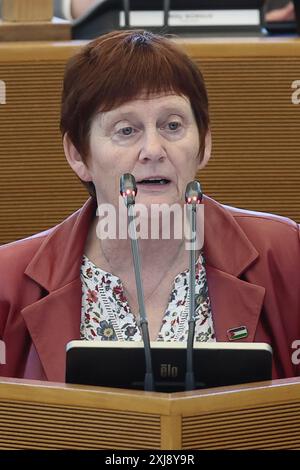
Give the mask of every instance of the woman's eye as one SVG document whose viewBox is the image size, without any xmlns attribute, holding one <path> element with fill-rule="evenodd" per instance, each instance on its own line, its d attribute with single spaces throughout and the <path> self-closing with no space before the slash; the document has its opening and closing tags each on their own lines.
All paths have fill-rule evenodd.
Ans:
<svg viewBox="0 0 300 470">
<path fill-rule="evenodd" d="M 181 124 L 179 122 L 175 121 L 173 122 L 169 122 L 168 125 L 169 130 L 174 131 L 178 130 L 180 128 Z"/>
<path fill-rule="evenodd" d="M 118 135 L 119 134 L 126 136 L 129 136 L 133 134 L 134 133 L 134 129 L 132 127 L 128 126 L 126 127 L 122 128 L 118 131 Z"/>
</svg>

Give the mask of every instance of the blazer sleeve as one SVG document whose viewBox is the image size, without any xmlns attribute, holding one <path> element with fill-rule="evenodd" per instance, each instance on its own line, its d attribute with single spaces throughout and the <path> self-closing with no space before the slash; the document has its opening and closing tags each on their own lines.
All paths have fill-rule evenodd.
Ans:
<svg viewBox="0 0 300 470">
<path fill-rule="evenodd" d="M 5 251 L 3 247 L 1 247 L 0 252 L 0 340 L 2 340 L 5 333 L 5 330 L 7 323 L 10 311 L 10 300 L 8 294 L 8 284 L 10 284 L 10 278 L 9 271 L 7 273 L 7 269 L 9 270 L 9 265 L 7 262 L 6 256 L 2 256 Z"/>
<path fill-rule="evenodd" d="M 9 311 L 9 306 L 7 302 L 4 299 L 0 297 L 0 340 L 3 338 L 4 332 L 5 327 Z"/>
<path fill-rule="evenodd" d="M 9 318 L 11 309 L 11 302 L 8 295 L 8 286 L 9 280 L 5 273 L 4 269 L 0 266 L 0 340 L 3 340 L 5 336 L 5 333 Z M 0 255 L 0 263 L 2 257 Z"/>
<path fill-rule="evenodd" d="M 6 282 L 4 270 L 0 268 L 0 376 L 6 375 L 4 371 L 5 366 L 6 362 L 7 354 L 6 350 L 7 350 L 5 334 L 6 329 L 10 313 L 10 303 L 6 295 Z"/>
<path fill-rule="evenodd" d="M 0 340 L 4 342 L 6 355 L 6 359 L 4 364 L 0 364 L 0 376 L 15 377 L 23 377 L 24 369 L 26 364 L 32 341 L 22 314 L 22 310 L 27 306 L 37 301 L 41 298 L 41 289 L 39 285 L 25 275 L 25 270 L 27 265 L 38 245 L 35 243 L 36 239 L 32 241 L 20 241 L 1 246 L 0 249 Z"/>
</svg>

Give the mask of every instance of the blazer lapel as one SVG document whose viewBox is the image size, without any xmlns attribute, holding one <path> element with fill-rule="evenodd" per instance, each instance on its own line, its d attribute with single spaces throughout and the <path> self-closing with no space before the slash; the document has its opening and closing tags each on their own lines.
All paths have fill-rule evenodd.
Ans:
<svg viewBox="0 0 300 470">
<path fill-rule="evenodd" d="M 248 333 L 247 337 L 242 339 L 242 341 L 253 342 L 264 299 L 265 291 L 263 287 L 251 284 L 237 278 L 229 274 L 207 266 L 207 278 L 215 331 L 217 341 L 229 341 L 229 330 L 239 327 L 245 327 Z"/>
<path fill-rule="evenodd" d="M 258 261 L 259 256 L 256 250 L 234 218 L 234 212 L 239 210 L 226 208 L 206 196 L 204 201 L 205 207 L 205 232 L 204 251 L 205 255 L 208 286 L 212 309 L 216 337 L 217 341 L 229 341 L 229 330 L 240 327 L 245 327 L 248 334 L 242 341 L 253 342 L 263 304 L 265 292 L 265 288 L 242 280 L 240 276 L 246 277 L 247 271 L 253 263 Z"/>
<path fill-rule="evenodd" d="M 48 380 L 65 382 L 66 346 L 69 341 L 80 338 L 81 296 L 81 284 L 79 276 L 77 279 L 57 290 L 50 293 L 45 297 L 22 310 L 23 317 Z"/>
<path fill-rule="evenodd" d="M 40 286 L 46 294 L 37 301 L 22 310 L 23 317 L 48 380 L 53 381 L 65 381 L 66 344 L 71 340 L 80 338 L 81 304 L 82 288 L 81 290 L 80 270 L 85 243 L 92 218 L 95 213 L 96 203 L 90 198 L 82 208 L 58 226 L 53 229 L 45 239 L 40 248 L 25 270 L 25 274 Z"/>
</svg>

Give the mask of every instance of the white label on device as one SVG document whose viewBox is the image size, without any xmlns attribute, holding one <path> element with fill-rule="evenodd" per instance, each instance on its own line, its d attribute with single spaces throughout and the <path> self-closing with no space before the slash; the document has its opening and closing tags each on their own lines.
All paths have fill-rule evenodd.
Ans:
<svg viewBox="0 0 300 470">
<path fill-rule="evenodd" d="M 259 10 L 248 10 L 178 10 L 169 12 L 169 25 L 172 26 L 258 26 L 260 23 L 260 14 Z M 152 11 L 130 11 L 130 26 L 134 27 L 143 26 L 163 26 L 164 22 L 164 12 L 156 10 Z M 121 27 L 125 27 L 125 18 L 124 11 L 121 11 L 119 15 L 119 22 Z"/>
</svg>

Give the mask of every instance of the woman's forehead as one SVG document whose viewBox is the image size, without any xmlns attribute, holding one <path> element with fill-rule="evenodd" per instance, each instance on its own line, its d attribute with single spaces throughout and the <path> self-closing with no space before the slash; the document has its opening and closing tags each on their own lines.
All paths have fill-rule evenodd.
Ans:
<svg viewBox="0 0 300 470">
<path fill-rule="evenodd" d="M 112 117 L 116 115 L 133 114 L 141 112 L 144 113 L 146 109 L 161 112 L 167 111 L 174 112 L 184 110 L 191 111 L 190 99 L 185 96 L 172 93 L 160 93 L 150 95 L 142 94 L 133 99 L 113 108 L 110 110 L 98 113 L 98 117 Z"/>
</svg>

